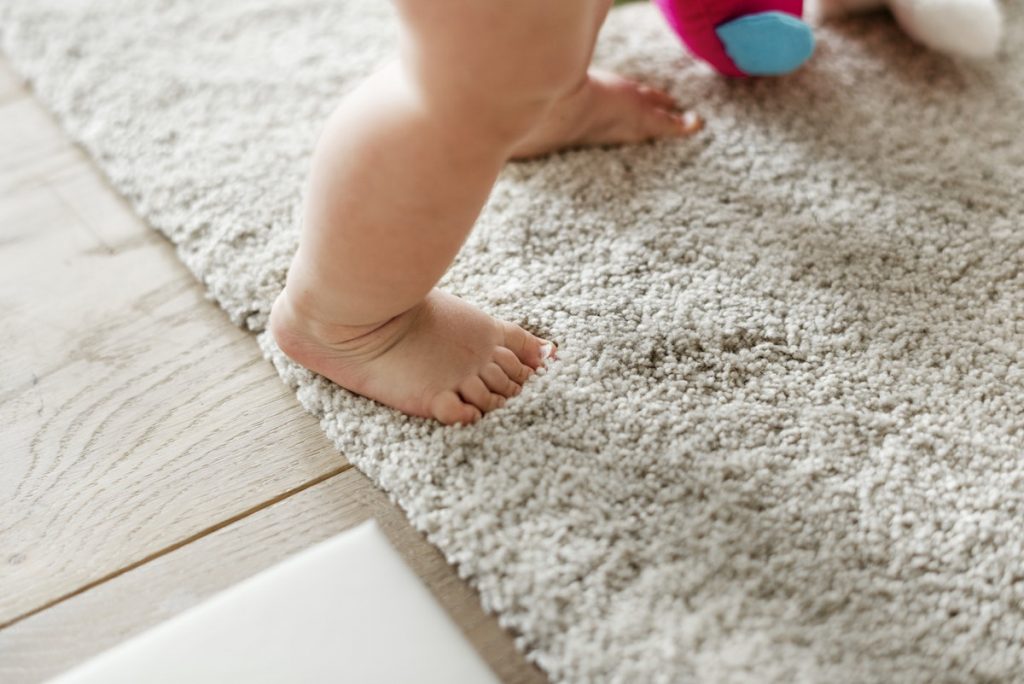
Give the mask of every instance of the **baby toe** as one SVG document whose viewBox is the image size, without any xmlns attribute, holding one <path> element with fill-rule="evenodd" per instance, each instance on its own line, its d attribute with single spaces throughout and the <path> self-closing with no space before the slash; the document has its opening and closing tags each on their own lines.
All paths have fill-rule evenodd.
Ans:
<svg viewBox="0 0 1024 684">
<path fill-rule="evenodd" d="M 644 100 L 648 103 L 657 107 L 668 110 L 678 109 L 678 102 L 670 95 L 662 90 L 645 85 L 636 84 L 636 93 Z"/>
<path fill-rule="evenodd" d="M 490 391 L 481 378 L 477 376 L 473 376 L 464 380 L 458 389 L 458 393 L 464 401 L 474 406 L 484 413 L 494 410 L 504 404 L 504 397 Z"/>
<path fill-rule="evenodd" d="M 495 362 L 491 362 L 482 369 L 480 375 L 484 382 L 491 391 L 505 397 L 509 397 L 514 396 L 521 391 L 521 386 L 512 380 L 500 366 Z"/>
<path fill-rule="evenodd" d="M 437 394 L 431 402 L 430 411 L 434 418 L 446 425 L 474 423 L 482 417 L 481 411 L 476 407 L 465 402 L 453 391 L 447 391 Z"/>
<path fill-rule="evenodd" d="M 553 344 L 529 333 L 518 326 L 506 323 L 504 346 L 511 350 L 522 363 L 533 369 L 540 368 L 548 358 L 553 356 L 555 348 Z"/>
<path fill-rule="evenodd" d="M 680 137 L 692 135 L 701 129 L 701 120 L 691 112 L 678 114 L 658 108 L 647 108 L 640 116 L 637 122 L 637 132 L 636 137 L 640 140 L 646 140 L 673 137 Z"/>
<path fill-rule="evenodd" d="M 523 385 L 532 373 L 532 369 L 521 362 L 514 352 L 505 347 L 499 347 L 495 349 L 494 357 L 494 361 L 509 378 L 520 386 Z"/>
</svg>

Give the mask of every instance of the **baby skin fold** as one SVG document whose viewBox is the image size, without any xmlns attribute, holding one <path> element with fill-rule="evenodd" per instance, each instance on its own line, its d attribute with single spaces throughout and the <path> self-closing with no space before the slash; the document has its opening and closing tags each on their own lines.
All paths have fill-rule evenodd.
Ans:
<svg viewBox="0 0 1024 684">
<path fill-rule="evenodd" d="M 270 329 L 281 350 L 294 361 L 352 391 L 411 415 L 435 419 L 446 424 L 470 424 L 518 394 L 530 377 L 554 353 L 555 345 L 510 322 L 496 319 L 470 303 L 436 288 L 473 226 L 504 164 L 511 159 L 539 156 L 565 147 L 628 143 L 695 134 L 702 124 L 693 113 L 683 114 L 669 95 L 610 73 L 589 69 L 596 36 L 612 4 L 607 0 L 521 0 L 513 4 L 469 0 L 395 0 L 401 29 L 399 55 L 342 101 L 325 126 L 314 152 L 299 245 L 284 288 L 271 310 Z"/>
</svg>

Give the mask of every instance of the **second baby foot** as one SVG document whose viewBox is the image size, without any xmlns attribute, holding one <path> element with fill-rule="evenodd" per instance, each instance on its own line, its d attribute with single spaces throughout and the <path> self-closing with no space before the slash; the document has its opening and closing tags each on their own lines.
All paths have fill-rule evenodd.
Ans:
<svg viewBox="0 0 1024 684">
<path fill-rule="evenodd" d="M 528 158 L 542 155 L 567 147 L 594 145 L 636 143 L 660 138 L 683 137 L 694 134 L 702 128 L 702 120 L 692 112 L 681 113 L 675 100 L 665 92 L 640 84 L 610 72 L 592 69 L 581 86 L 555 104 L 541 124 L 520 141 L 512 153 L 513 158 Z"/>
<path fill-rule="evenodd" d="M 465 301 L 435 288 L 421 303 L 381 325 L 364 330 L 324 326 L 303 315 L 291 302 L 286 289 L 273 306 L 270 329 L 282 351 L 296 362 L 354 392 L 411 415 L 434 418 L 445 424 L 473 423 L 485 413 L 505 405 L 507 399 L 518 394 L 527 378 L 553 354 L 554 346 L 511 323 L 497 320 Z"/>
</svg>

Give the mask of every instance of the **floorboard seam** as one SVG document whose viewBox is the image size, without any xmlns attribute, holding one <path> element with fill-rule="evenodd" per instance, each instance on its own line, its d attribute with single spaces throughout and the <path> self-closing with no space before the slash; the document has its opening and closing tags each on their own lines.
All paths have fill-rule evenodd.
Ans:
<svg viewBox="0 0 1024 684">
<path fill-rule="evenodd" d="M 157 559 L 272 506 L 343 473 L 353 467 L 351 463 L 346 463 L 239 513 L 167 546 L 140 559 L 102 576 L 56 598 L 0 624 L 0 630 L 5 629 L 96 587 L 101 585 Z"/>
</svg>

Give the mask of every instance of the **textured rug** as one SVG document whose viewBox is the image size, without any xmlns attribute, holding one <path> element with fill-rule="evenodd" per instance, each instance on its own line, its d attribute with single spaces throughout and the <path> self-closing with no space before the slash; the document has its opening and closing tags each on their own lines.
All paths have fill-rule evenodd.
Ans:
<svg viewBox="0 0 1024 684">
<path fill-rule="evenodd" d="M 559 342 L 562 356 L 516 400 L 470 429 L 444 429 L 360 399 L 286 362 L 263 334 L 262 347 L 344 455 L 378 483 L 480 591 L 486 606 L 520 634 L 520 646 L 558 682 L 754 681 L 907 682 L 1024 681 L 1024 52 L 1024 6 L 1007 5 L 1009 33 L 1003 55 L 986 65 L 959 64 L 911 45 L 885 15 L 836 22 L 820 29 L 818 56 L 792 78 L 728 83 L 687 59 L 649 6 L 616 9 L 601 40 L 597 61 L 668 88 L 707 117 L 707 132 L 690 141 L 567 153 L 507 168 L 477 228 L 445 281 L 450 290 Z M 261 332 L 294 247 L 305 166 L 319 126 L 341 95 L 388 54 L 395 27 L 382 0 L 211 3 L 193 0 L 6 0 L 0 7 L 0 40 L 6 54 L 139 213 L 176 243 L 183 259 L 235 322 Z"/>
</svg>

